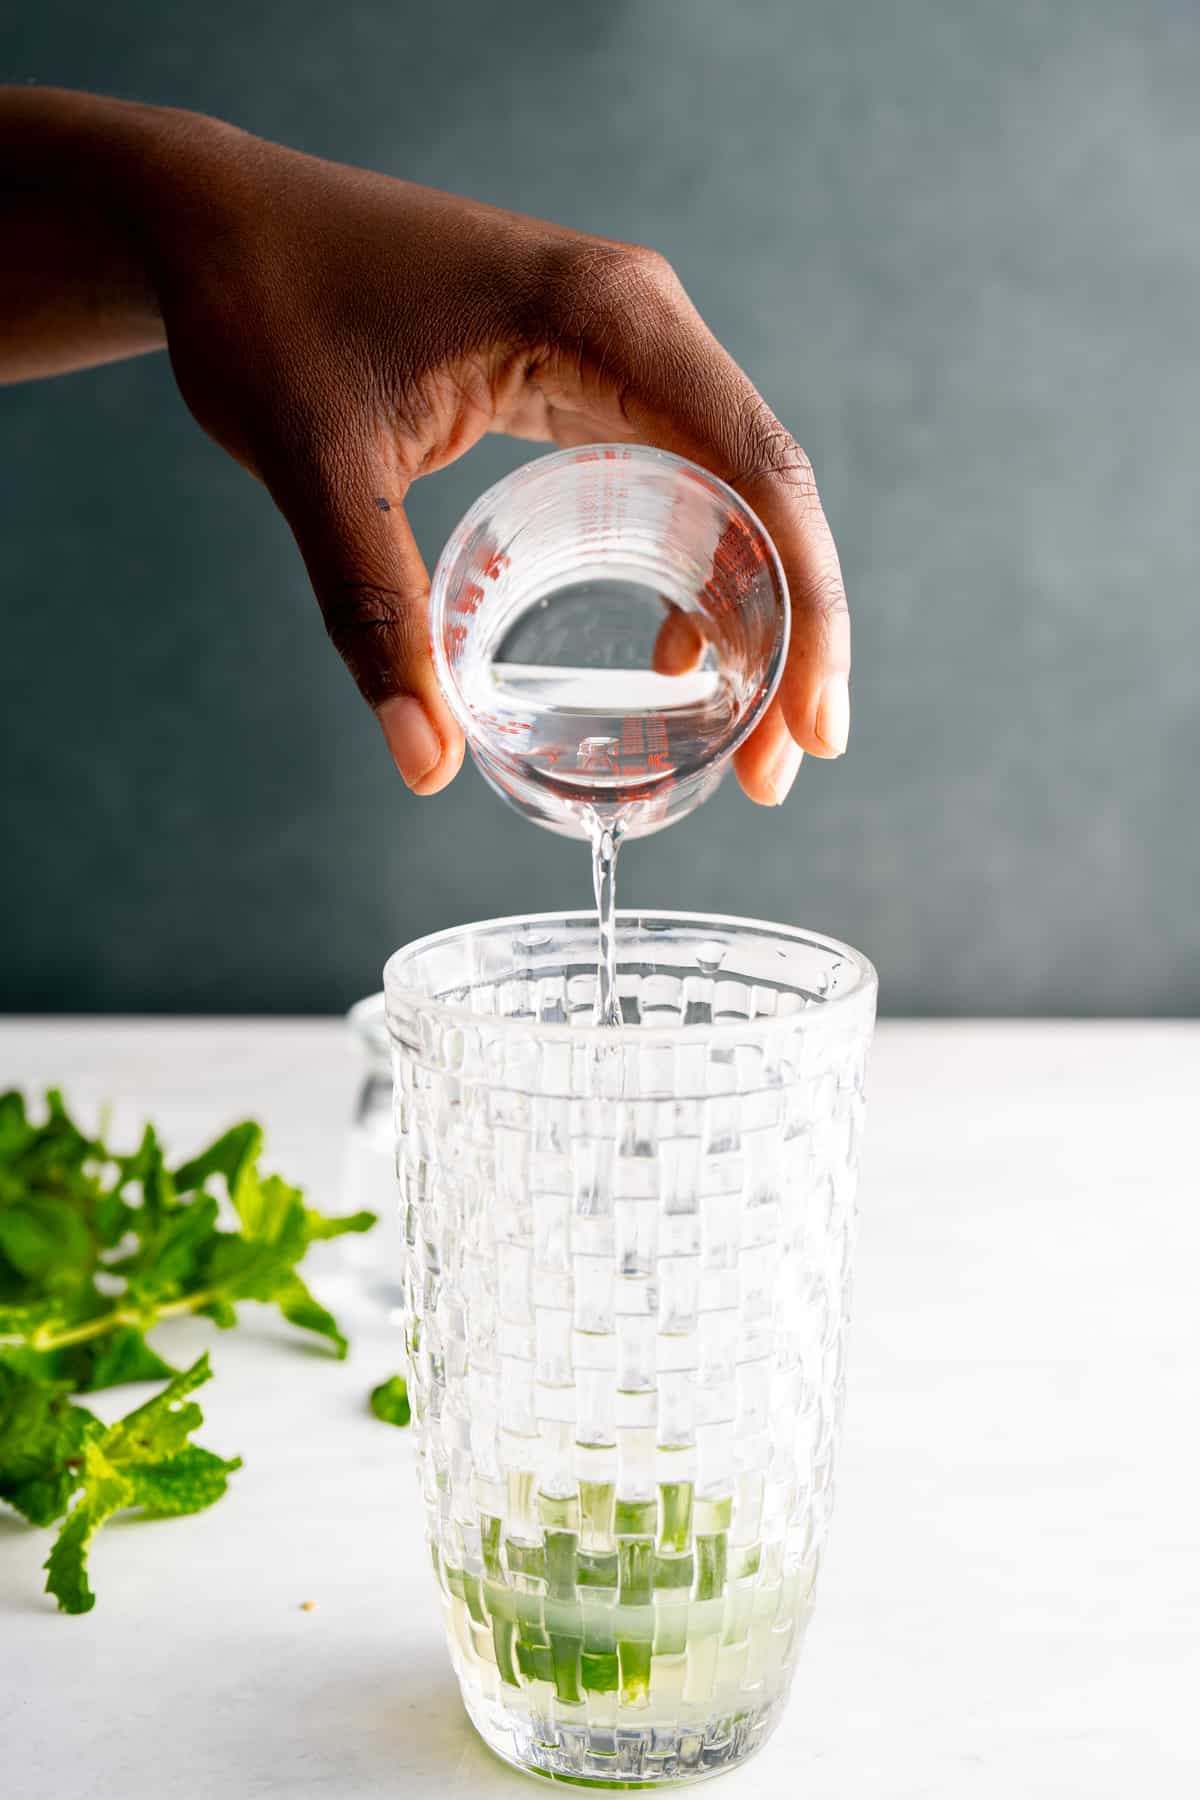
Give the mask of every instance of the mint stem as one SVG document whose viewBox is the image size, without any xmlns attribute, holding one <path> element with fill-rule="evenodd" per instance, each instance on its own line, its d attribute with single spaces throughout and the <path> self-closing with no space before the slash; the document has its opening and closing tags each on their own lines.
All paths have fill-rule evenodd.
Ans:
<svg viewBox="0 0 1200 1800">
<path fill-rule="evenodd" d="M 176 1300 L 162 1303 L 148 1312 L 127 1308 L 117 1308 L 73 1328 L 56 1332 L 39 1329 L 28 1337 L 21 1335 L 0 1335 L 0 1345 L 27 1345 L 37 1351 L 51 1351 L 92 1340 L 120 1327 L 131 1325 L 148 1330 L 161 1320 L 198 1311 L 220 1298 L 221 1288 L 200 1289 Z"/>
</svg>

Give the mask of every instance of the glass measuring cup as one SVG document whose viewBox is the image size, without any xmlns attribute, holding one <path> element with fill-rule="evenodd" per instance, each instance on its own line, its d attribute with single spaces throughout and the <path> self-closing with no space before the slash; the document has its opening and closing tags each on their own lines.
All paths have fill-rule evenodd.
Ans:
<svg viewBox="0 0 1200 1800">
<path fill-rule="evenodd" d="M 562 834 L 595 838 L 598 826 L 641 837 L 687 814 L 709 794 L 773 697 L 785 660 L 789 630 L 786 582 L 777 552 L 756 516 L 727 484 L 682 458 L 638 445 L 600 445 L 567 449 L 525 465 L 488 490 L 470 509 L 446 545 L 432 579 L 431 628 L 438 677 L 484 778 L 524 816 Z"/>
</svg>

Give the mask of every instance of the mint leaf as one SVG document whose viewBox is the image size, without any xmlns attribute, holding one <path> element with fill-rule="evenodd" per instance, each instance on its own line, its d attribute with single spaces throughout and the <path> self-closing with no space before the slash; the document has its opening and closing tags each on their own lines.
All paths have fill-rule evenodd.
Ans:
<svg viewBox="0 0 1200 1800">
<path fill-rule="evenodd" d="M 89 1543 L 95 1532 L 106 1519 L 130 1504 L 133 1492 L 132 1485 L 124 1473 L 109 1460 L 104 1448 L 107 1433 L 98 1440 L 91 1438 L 84 1443 L 82 1474 L 84 1497 L 77 1503 L 59 1534 L 44 1565 L 47 1571 L 46 1591 L 56 1598 L 61 1610 L 71 1613 L 89 1612 L 96 1602 L 88 1581 L 86 1562 Z"/>
<path fill-rule="evenodd" d="M 360 1211 L 353 1214 L 330 1216 L 305 1208 L 304 1212 L 305 1232 L 308 1242 L 331 1239 L 350 1233 L 363 1233 L 371 1229 L 378 1221 L 378 1215 L 369 1211 Z"/>
<path fill-rule="evenodd" d="M 87 1550 L 92 1536 L 102 1519 L 94 1518 L 92 1510 L 86 1503 L 80 1503 L 61 1530 L 43 1567 L 47 1570 L 46 1591 L 56 1598 L 60 1610 L 72 1614 L 80 1614 L 91 1610 L 95 1603 L 95 1596 L 87 1580 L 86 1564 Z"/>
<path fill-rule="evenodd" d="M 140 1219 L 131 1222 L 139 1232 L 148 1232 L 157 1226 L 175 1198 L 175 1185 L 166 1169 L 163 1151 L 153 1127 L 146 1124 L 138 1150 L 130 1156 L 116 1159 L 120 1174 L 118 1191 L 132 1184 L 137 1184 L 141 1191 Z"/>
<path fill-rule="evenodd" d="M 127 1508 L 141 1508 L 148 1516 L 165 1517 L 198 1511 L 216 1501 L 225 1491 L 228 1475 L 241 1466 L 239 1458 L 227 1461 L 189 1442 L 191 1434 L 202 1422 L 201 1408 L 186 1396 L 212 1376 L 206 1354 L 151 1399 L 106 1429 L 97 1429 L 93 1420 L 83 1436 L 82 1467 L 75 1481 L 83 1490 L 46 1559 L 46 1591 L 55 1597 L 61 1610 L 74 1614 L 90 1610 L 96 1601 L 88 1579 L 87 1556 L 92 1537 L 107 1518 Z"/>
<path fill-rule="evenodd" d="M 140 1466 L 129 1471 L 136 1503 L 148 1517 L 163 1518 L 197 1512 L 214 1503 L 225 1492 L 228 1476 L 243 1466 L 240 1458 L 226 1460 L 198 1446 L 189 1445 L 163 1463 Z"/>
<path fill-rule="evenodd" d="M 308 1233 L 301 1191 L 274 1175 L 260 1178 L 254 1165 L 244 1165 L 232 1196 L 247 1241 L 272 1245 L 294 1260 L 308 1243 Z"/>
<path fill-rule="evenodd" d="M 85 1221 L 67 1200 L 35 1193 L 0 1210 L 0 1252 L 19 1276 L 38 1282 L 49 1290 L 65 1286 L 69 1288 L 79 1286 L 79 1270 L 90 1271 L 93 1258 L 92 1238 Z"/>
<path fill-rule="evenodd" d="M 298 1327 L 325 1337 L 333 1346 L 340 1361 L 348 1352 L 348 1341 L 342 1333 L 334 1316 L 317 1301 L 301 1278 L 293 1272 L 277 1287 L 272 1297 L 287 1320 Z"/>
<path fill-rule="evenodd" d="M 201 1193 L 189 1204 L 159 1211 L 149 1229 L 143 1229 L 137 1248 L 107 1264 L 109 1273 L 126 1281 L 129 1305 L 150 1313 L 157 1303 L 173 1299 L 204 1278 L 206 1259 L 217 1236 L 218 1203 L 214 1197 Z"/>
<path fill-rule="evenodd" d="M 23 1152 L 33 1134 L 33 1128 L 28 1120 L 23 1096 L 19 1091 L 10 1090 L 0 1093 L 0 1161 L 12 1159 Z"/>
<path fill-rule="evenodd" d="M 6 1362 L 0 1362 L 0 1497 L 35 1524 L 46 1524 L 62 1514 L 79 1477 L 73 1470 L 81 1458 L 89 1428 L 98 1428 L 98 1422 L 86 1409 L 71 1404 L 63 1387 L 31 1377 Z"/>
<path fill-rule="evenodd" d="M 199 1278 L 221 1320 L 229 1316 L 224 1310 L 244 1298 L 277 1305 L 287 1321 L 326 1338 L 340 1358 L 346 1354 L 347 1342 L 332 1314 L 317 1301 L 295 1270 L 312 1240 L 336 1236 L 345 1230 L 364 1231 L 374 1223 L 374 1214 L 355 1214 L 346 1219 L 330 1219 L 305 1207 L 302 1191 L 275 1175 L 261 1177 L 254 1163 L 238 1153 L 236 1144 L 227 1161 L 234 1169 L 231 1197 L 242 1227 L 239 1233 L 215 1233 Z"/>
<path fill-rule="evenodd" d="M 141 1330 L 132 1326 L 121 1326 L 91 1343 L 78 1346 L 70 1363 L 73 1372 L 72 1387 L 74 1392 L 92 1392 L 111 1386 L 134 1382 L 169 1378 L 179 1372 L 147 1344 Z M 72 1353 L 67 1351 L 65 1357 L 71 1359 Z"/>
<path fill-rule="evenodd" d="M 237 1323 L 236 1308 L 228 1300 L 217 1298 L 198 1308 L 199 1314 L 209 1319 L 221 1330 L 233 1329 Z"/>
<path fill-rule="evenodd" d="M 186 1398 L 190 1393 L 211 1379 L 212 1372 L 206 1351 L 187 1369 L 175 1376 L 161 1392 L 108 1428 L 101 1447 L 118 1462 L 151 1462 L 172 1455 L 185 1444 L 190 1434 L 203 1420 L 199 1404 Z"/>
<path fill-rule="evenodd" d="M 262 1150 L 263 1136 L 261 1128 L 253 1122 L 246 1121 L 232 1127 L 203 1152 L 175 1172 L 175 1185 L 178 1192 L 184 1193 L 200 1189 L 215 1175 L 221 1175 L 232 1200 L 244 1169 L 254 1164 Z"/>
<path fill-rule="evenodd" d="M 375 1416 L 384 1422 L 400 1427 L 410 1424 L 411 1414 L 405 1379 L 397 1374 L 389 1378 L 370 1391 L 370 1406 Z"/>
<path fill-rule="evenodd" d="M 56 1467 L 39 1476 L 35 1476 L 4 1494 L 4 1499 L 33 1525 L 43 1527 L 51 1525 L 66 1512 L 79 1481 L 79 1474 L 70 1464 Z M 82 1439 L 76 1449 L 81 1466 L 83 1445 Z"/>
</svg>

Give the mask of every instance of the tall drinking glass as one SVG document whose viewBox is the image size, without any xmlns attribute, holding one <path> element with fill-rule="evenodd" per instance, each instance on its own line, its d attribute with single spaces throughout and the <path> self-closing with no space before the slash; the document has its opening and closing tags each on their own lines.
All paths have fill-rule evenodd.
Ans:
<svg viewBox="0 0 1200 1800">
<path fill-rule="evenodd" d="M 554 1777 L 627 1786 L 689 1780 L 735 1765 L 759 1747 L 780 1714 L 810 1610 L 827 1527 L 844 1382 L 856 1168 L 877 980 L 868 961 L 842 943 L 784 926 L 673 913 L 620 915 L 618 982 L 624 1029 L 593 1027 L 596 915 L 588 913 L 496 921 L 439 933 L 395 953 L 384 972 L 393 1061 L 409 1368 L 422 1492 L 452 1658 L 469 1716 L 487 1743 L 510 1763 Z"/>
</svg>

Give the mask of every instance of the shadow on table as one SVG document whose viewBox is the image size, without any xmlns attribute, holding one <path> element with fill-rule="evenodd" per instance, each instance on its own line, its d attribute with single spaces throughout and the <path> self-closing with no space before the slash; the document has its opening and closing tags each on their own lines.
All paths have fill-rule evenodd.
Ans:
<svg viewBox="0 0 1200 1800">
<path fill-rule="evenodd" d="M 340 1765 L 341 1793 L 440 1797 L 529 1795 L 530 1781 L 507 1767 L 484 1746 L 467 1719 L 452 1670 L 443 1660 L 439 1667 L 431 1661 L 410 1666 L 374 1664 L 352 1676 L 343 1668 L 331 1670 L 319 1693 L 306 1699 L 296 1712 L 295 1729 L 315 1761 Z"/>
</svg>

